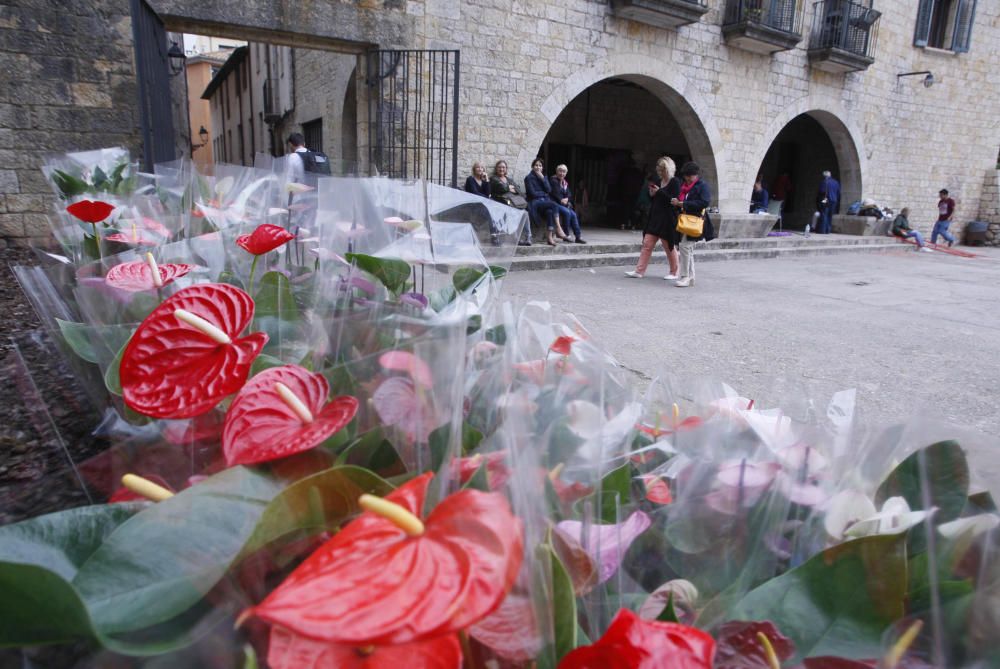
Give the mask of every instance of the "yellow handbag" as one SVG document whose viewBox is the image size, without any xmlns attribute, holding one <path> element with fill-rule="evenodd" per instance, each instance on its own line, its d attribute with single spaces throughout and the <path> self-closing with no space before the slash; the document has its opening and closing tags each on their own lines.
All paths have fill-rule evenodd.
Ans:
<svg viewBox="0 0 1000 669">
<path fill-rule="evenodd" d="M 676 231 L 683 235 L 694 238 L 701 237 L 703 233 L 704 218 L 703 220 L 704 210 L 700 214 L 680 213 L 678 216 L 678 221 Z"/>
</svg>

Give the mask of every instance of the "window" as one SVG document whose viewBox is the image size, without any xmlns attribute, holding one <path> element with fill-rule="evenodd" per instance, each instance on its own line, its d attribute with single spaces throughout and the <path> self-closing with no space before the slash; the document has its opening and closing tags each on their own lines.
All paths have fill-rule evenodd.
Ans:
<svg viewBox="0 0 1000 669">
<path fill-rule="evenodd" d="M 322 143 L 323 143 L 322 130 L 322 117 L 303 124 L 302 127 L 306 146 L 310 151 L 323 152 Z"/>
<path fill-rule="evenodd" d="M 977 0 L 920 0 L 917 16 L 914 45 L 920 47 L 931 47 L 949 50 L 959 53 L 969 52 L 972 30 Z"/>
</svg>

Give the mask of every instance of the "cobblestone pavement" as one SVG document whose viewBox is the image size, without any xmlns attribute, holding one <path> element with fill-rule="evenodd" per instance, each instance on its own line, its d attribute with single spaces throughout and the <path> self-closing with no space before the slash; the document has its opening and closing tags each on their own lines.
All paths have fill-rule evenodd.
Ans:
<svg viewBox="0 0 1000 669">
<path fill-rule="evenodd" d="M 746 396 L 767 400 L 806 392 L 817 398 L 828 398 L 836 391 L 855 387 L 863 420 L 877 425 L 904 420 L 917 427 L 917 417 L 944 421 L 979 433 L 966 439 L 978 474 L 995 491 L 1000 490 L 1000 354 L 1000 249 L 985 249 L 976 258 L 964 259 L 940 253 L 896 252 L 710 263 L 697 267 L 697 286 L 680 290 L 657 276 L 654 265 L 644 280 L 624 278 L 622 266 L 512 273 L 503 287 L 508 298 L 520 302 L 540 298 L 578 316 L 595 338 L 635 374 L 640 388 L 663 370 L 679 378 L 710 377 L 726 381 Z"/>
</svg>

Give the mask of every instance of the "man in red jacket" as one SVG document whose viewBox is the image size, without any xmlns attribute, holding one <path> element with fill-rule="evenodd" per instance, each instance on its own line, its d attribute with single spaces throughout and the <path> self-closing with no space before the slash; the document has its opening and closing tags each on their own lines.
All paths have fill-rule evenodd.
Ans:
<svg viewBox="0 0 1000 669">
<path fill-rule="evenodd" d="M 948 247 L 951 247 L 956 238 L 948 231 L 955 208 L 955 201 L 949 197 L 949 192 L 946 188 L 939 191 L 939 201 L 938 205 L 939 215 L 937 221 L 934 225 L 931 236 L 931 243 L 936 244 L 939 235 L 943 237 L 947 242 Z"/>
</svg>

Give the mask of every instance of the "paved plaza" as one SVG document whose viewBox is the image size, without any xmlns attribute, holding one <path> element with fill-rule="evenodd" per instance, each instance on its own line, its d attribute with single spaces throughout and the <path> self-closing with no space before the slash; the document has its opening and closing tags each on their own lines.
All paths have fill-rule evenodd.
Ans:
<svg viewBox="0 0 1000 669">
<path fill-rule="evenodd" d="M 602 267 L 512 273 L 503 287 L 508 298 L 519 302 L 540 298 L 576 315 L 602 345 L 635 374 L 638 387 L 643 387 L 662 370 L 681 378 L 710 377 L 726 381 L 744 395 L 761 401 L 804 392 L 825 400 L 838 390 L 856 388 L 864 420 L 878 425 L 917 417 L 932 417 L 982 433 L 981 443 L 969 442 L 976 471 L 995 492 L 1000 485 L 1000 425 L 997 399 L 1000 383 L 1000 251 L 987 249 L 977 258 L 959 258 L 942 253 L 922 254 L 910 251 L 705 263 L 697 267 L 697 286 L 682 290 L 661 279 L 665 265 L 662 253 L 643 280 L 627 279 L 622 273 L 631 267 Z"/>
</svg>

